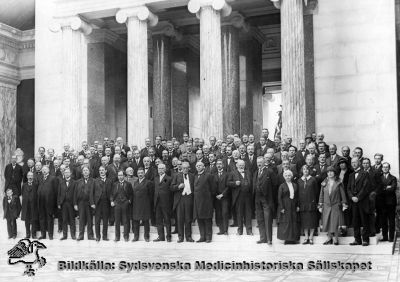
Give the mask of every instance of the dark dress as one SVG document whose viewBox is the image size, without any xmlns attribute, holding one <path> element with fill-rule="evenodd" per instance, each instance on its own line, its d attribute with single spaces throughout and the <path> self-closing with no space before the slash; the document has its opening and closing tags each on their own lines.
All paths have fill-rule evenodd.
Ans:
<svg viewBox="0 0 400 282">
<path fill-rule="evenodd" d="M 290 200 L 290 193 L 289 188 L 286 182 L 281 184 L 278 190 L 278 231 L 277 238 L 281 240 L 290 241 L 298 241 L 300 236 L 299 227 L 299 218 L 300 218 L 296 209 L 299 205 L 298 187 L 296 183 L 292 183 L 294 192 L 294 198 Z M 281 211 L 283 208 L 285 211 L 283 214 Z"/>
<path fill-rule="evenodd" d="M 318 189 L 318 184 L 315 178 L 311 176 L 308 180 L 303 181 L 303 177 L 298 180 L 299 192 L 300 219 L 302 229 L 313 229 L 318 227 L 318 214 L 317 205 L 319 196 L 318 192 L 319 188 Z"/>
</svg>

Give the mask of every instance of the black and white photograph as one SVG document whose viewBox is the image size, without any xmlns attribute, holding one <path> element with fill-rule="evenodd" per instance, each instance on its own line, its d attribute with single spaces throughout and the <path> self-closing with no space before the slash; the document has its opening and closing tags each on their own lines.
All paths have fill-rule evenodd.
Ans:
<svg viewBox="0 0 400 282">
<path fill-rule="evenodd" d="M 194 281 L 333 281 L 400 281 L 400 125 L 400 0 L 4 0 L 0 0 L 0 218 L 0 281 L 156 281 L 163 282 Z"/>
</svg>

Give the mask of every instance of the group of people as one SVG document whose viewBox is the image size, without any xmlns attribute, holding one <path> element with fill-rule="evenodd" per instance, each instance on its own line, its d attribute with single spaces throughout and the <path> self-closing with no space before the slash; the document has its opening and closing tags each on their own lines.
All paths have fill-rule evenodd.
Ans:
<svg viewBox="0 0 400 282">
<path fill-rule="evenodd" d="M 132 230 L 134 242 L 139 240 L 140 226 L 144 227 L 144 240 L 149 241 L 150 225 L 157 226 L 158 238 L 153 241 L 171 241 L 171 234 L 178 233 L 178 242 L 194 242 L 192 235 L 192 222 L 197 221 L 200 234 L 199 242 L 211 242 L 213 218 L 219 229 L 218 235 L 228 235 L 228 226 L 237 227 L 237 235 L 252 235 L 252 218 L 256 217 L 260 235 L 259 243 L 272 244 L 272 226 L 275 218 L 278 226 L 277 237 L 286 244 L 299 243 L 300 235 L 305 234 L 303 244 L 313 244 L 313 239 L 322 224 L 322 231 L 329 235 L 325 243 L 338 245 L 338 236 L 346 234 L 348 227 L 354 227 L 354 241 L 351 245 L 369 245 L 369 237 L 381 232 L 383 241 L 394 240 L 397 180 L 390 172 L 390 164 L 383 161 L 383 155 L 379 153 L 374 154 L 374 164 L 364 156 L 361 146 L 354 148 L 352 157 L 348 146 L 341 147 L 341 156 L 337 152 L 337 145 L 325 143 L 323 133 L 307 135 L 303 140 L 298 140 L 298 148 L 292 144 L 292 138 L 270 140 L 268 129 L 263 129 L 259 141 L 255 141 L 254 135 L 228 135 L 224 141 L 211 136 L 207 145 L 202 138 L 191 138 L 185 133 L 180 143 L 175 137 L 168 141 L 157 135 L 153 146 L 150 139 L 145 139 L 145 146 L 140 150 L 136 145 L 128 147 L 120 136 L 115 141 L 104 138 L 103 142 L 95 141 L 90 146 L 87 141 L 82 142 L 82 151 L 75 150 L 65 143 L 63 153 L 58 155 L 51 149 L 40 147 L 34 158 L 20 160 L 14 155 L 4 171 L 5 183 L 5 194 L 3 205 L 9 238 L 17 238 L 16 220 L 20 215 L 25 224 L 27 238 L 36 238 L 37 231 L 41 232 L 39 239 L 53 239 L 54 218 L 58 218 L 58 232 L 62 233 L 61 240 L 67 239 L 69 226 L 72 239 L 83 240 L 86 226 L 88 240 L 108 240 L 108 226 L 115 226 L 115 241 L 121 240 L 120 227 L 123 226 L 123 240 L 128 241 Z M 77 238 L 75 218 L 79 217 L 79 228 Z"/>
</svg>

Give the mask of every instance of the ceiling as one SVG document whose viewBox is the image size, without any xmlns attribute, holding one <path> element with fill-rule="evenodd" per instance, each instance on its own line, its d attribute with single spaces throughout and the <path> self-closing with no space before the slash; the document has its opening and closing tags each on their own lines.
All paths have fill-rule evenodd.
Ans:
<svg viewBox="0 0 400 282">
<path fill-rule="evenodd" d="M 35 0 L 0 0 L 0 22 L 21 30 L 25 30 L 34 29 L 35 25 Z"/>
</svg>

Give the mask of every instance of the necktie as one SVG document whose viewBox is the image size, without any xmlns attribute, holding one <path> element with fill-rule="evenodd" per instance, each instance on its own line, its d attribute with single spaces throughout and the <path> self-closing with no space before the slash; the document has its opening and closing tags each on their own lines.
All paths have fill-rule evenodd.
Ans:
<svg viewBox="0 0 400 282">
<path fill-rule="evenodd" d="M 259 169 L 259 173 L 258 176 L 260 179 L 263 171 L 262 169 L 261 169 Z"/>
</svg>

